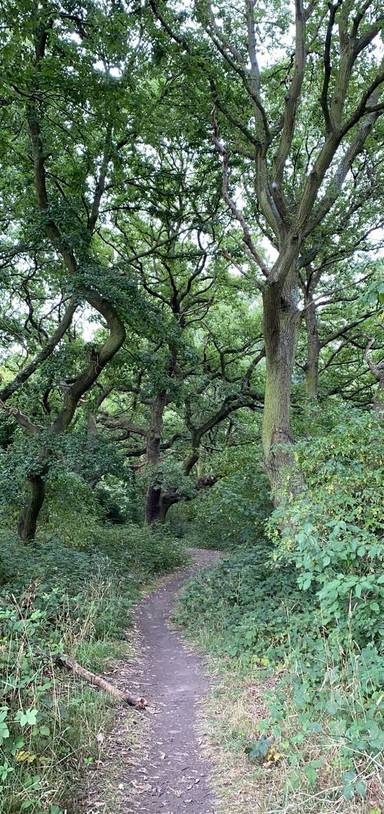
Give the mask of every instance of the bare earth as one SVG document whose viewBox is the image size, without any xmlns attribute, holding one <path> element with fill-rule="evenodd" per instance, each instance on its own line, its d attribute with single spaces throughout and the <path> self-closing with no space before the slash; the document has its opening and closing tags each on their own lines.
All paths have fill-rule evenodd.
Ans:
<svg viewBox="0 0 384 814">
<path fill-rule="evenodd" d="M 194 565 L 163 580 L 160 587 L 145 598 L 136 609 L 136 625 L 140 649 L 140 661 L 129 664 L 122 664 L 113 676 L 114 683 L 145 696 L 149 702 L 149 709 L 143 716 L 145 733 L 143 749 L 143 737 L 139 735 L 140 749 L 132 745 L 130 729 L 134 728 L 136 713 L 122 711 L 118 724 L 106 745 L 106 759 L 102 762 L 89 785 L 90 790 L 86 810 L 88 814 L 104 813 L 135 814 L 215 814 L 215 805 L 209 782 L 210 766 L 202 754 L 201 745 L 196 729 L 197 706 L 208 692 L 209 684 L 203 670 L 201 658 L 189 650 L 176 631 L 169 626 L 169 619 L 179 588 L 196 571 L 214 565 L 220 555 L 215 551 L 193 550 Z"/>
</svg>

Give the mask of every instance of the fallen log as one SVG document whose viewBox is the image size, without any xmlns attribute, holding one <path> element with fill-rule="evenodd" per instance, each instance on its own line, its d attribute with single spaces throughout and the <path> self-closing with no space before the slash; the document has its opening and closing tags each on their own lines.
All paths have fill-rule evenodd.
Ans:
<svg viewBox="0 0 384 814">
<path fill-rule="evenodd" d="M 85 668 L 75 661 L 72 657 L 62 653 L 58 658 L 59 662 L 69 668 L 76 675 L 82 678 L 89 683 L 108 693 L 118 700 L 138 709 L 145 709 L 147 702 L 144 697 L 137 697 L 127 691 L 120 690 L 109 682 Z"/>
</svg>

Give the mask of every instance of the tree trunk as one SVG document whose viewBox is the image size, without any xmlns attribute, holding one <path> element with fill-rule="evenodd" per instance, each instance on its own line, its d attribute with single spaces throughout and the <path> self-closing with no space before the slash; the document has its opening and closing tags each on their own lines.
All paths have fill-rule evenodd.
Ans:
<svg viewBox="0 0 384 814">
<path fill-rule="evenodd" d="M 65 654 L 58 655 L 58 661 L 73 671 L 74 674 L 82 678 L 92 685 L 111 695 L 119 701 L 125 702 L 129 705 L 138 709 L 144 709 L 148 706 L 146 699 L 141 696 L 136 696 L 126 690 L 121 690 L 100 676 L 83 667 L 70 656 Z"/>
<path fill-rule="evenodd" d="M 382 374 L 379 379 L 378 389 L 375 394 L 373 406 L 374 411 L 377 417 L 382 421 L 384 420 L 384 374 Z"/>
<path fill-rule="evenodd" d="M 44 501 L 45 493 L 45 480 L 43 475 L 30 475 L 27 481 L 28 489 L 28 494 L 26 502 L 20 514 L 18 526 L 18 533 L 21 540 L 27 542 L 33 540 L 35 536 L 38 518 Z"/>
<path fill-rule="evenodd" d="M 148 486 L 146 498 L 145 517 L 146 523 L 150 525 L 156 522 L 160 521 L 161 509 L 161 486 L 154 482 L 154 478 L 160 459 L 160 449 L 163 420 L 163 416 L 168 394 L 163 390 L 154 400 L 152 407 L 150 425 L 147 437 L 147 462 L 150 468 L 150 482 Z"/>
<path fill-rule="evenodd" d="M 156 487 L 151 484 L 149 484 L 146 497 L 145 518 L 147 524 L 150 525 L 157 522 L 161 522 L 161 487 Z"/>
<path fill-rule="evenodd" d="M 159 511 L 159 523 L 165 523 L 168 512 L 171 507 L 172 506 L 180 501 L 180 496 L 176 493 L 173 495 L 162 495 L 161 497 Z"/>
<path fill-rule="evenodd" d="M 49 432 L 53 437 L 68 431 L 81 397 L 94 385 L 105 366 L 109 363 L 123 344 L 125 337 L 125 327 L 113 306 L 97 294 L 93 294 L 87 299 L 105 319 L 109 329 L 109 334 L 101 347 L 91 352 L 89 364 L 83 369 L 75 380 L 65 392 L 61 408 L 49 427 Z M 45 483 L 44 478 L 49 472 L 49 460 L 50 452 L 49 445 L 45 445 L 39 454 L 38 461 L 41 468 L 41 475 L 31 475 L 26 479 L 31 493 L 30 499 L 21 513 L 18 528 L 19 537 L 25 541 L 32 540 L 35 534 L 39 513 L 43 504 L 45 495 Z M 19 411 L 16 411 L 20 423 L 22 415 Z M 30 431 L 37 431 L 38 428 L 31 426 Z"/>
<path fill-rule="evenodd" d="M 263 293 L 264 311 L 264 333 L 266 360 L 266 377 L 265 400 L 263 418 L 263 446 L 266 471 L 270 481 L 273 497 L 276 504 L 282 503 L 285 492 L 299 491 L 302 487 L 302 480 L 293 453 L 293 441 L 290 424 L 291 381 L 293 371 L 298 324 L 300 315 L 295 300 L 295 288 L 287 282 L 283 289 L 278 283 L 267 285 Z"/>
<path fill-rule="evenodd" d="M 306 373 L 306 378 L 305 382 L 306 392 L 309 399 L 314 400 L 318 400 L 318 387 L 319 365 L 320 350 L 321 346 L 318 334 L 317 318 L 315 304 L 311 295 L 307 295 L 305 299 L 305 308 L 304 313 L 307 335 L 307 350 Z"/>
<path fill-rule="evenodd" d="M 173 504 L 165 500 L 161 500 L 160 502 L 159 521 L 161 523 L 165 523 L 167 514 L 169 509 Z"/>
</svg>

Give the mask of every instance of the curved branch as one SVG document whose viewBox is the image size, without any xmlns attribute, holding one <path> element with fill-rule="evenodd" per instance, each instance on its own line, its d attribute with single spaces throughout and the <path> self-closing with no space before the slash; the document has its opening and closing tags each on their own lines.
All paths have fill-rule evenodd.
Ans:
<svg viewBox="0 0 384 814">
<path fill-rule="evenodd" d="M 76 300 L 72 299 L 66 310 L 64 315 L 56 330 L 45 346 L 34 358 L 31 362 L 27 365 L 15 376 L 13 380 L 0 390 L 0 399 L 4 402 L 20 388 L 24 382 L 28 380 L 38 368 L 53 352 L 68 329 L 71 323 L 78 304 Z"/>
<path fill-rule="evenodd" d="M 305 19 L 304 8 L 302 0 L 296 0 L 296 31 L 295 54 L 295 68 L 290 87 L 285 100 L 285 110 L 283 118 L 283 126 L 278 151 L 274 163 L 276 180 L 279 184 L 282 179 L 285 166 L 291 147 L 293 138 L 297 109 L 300 97 L 304 75 L 306 59 L 305 32 Z"/>
</svg>

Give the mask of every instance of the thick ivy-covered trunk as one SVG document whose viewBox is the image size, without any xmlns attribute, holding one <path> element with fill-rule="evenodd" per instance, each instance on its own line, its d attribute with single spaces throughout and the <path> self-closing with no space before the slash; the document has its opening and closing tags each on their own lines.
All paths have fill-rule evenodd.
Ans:
<svg viewBox="0 0 384 814">
<path fill-rule="evenodd" d="M 264 312 L 264 332 L 266 363 L 266 376 L 265 399 L 263 418 L 263 445 L 265 465 L 275 502 L 280 503 L 285 489 L 297 491 L 303 486 L 293 452 L 293 441 L 290 424 L 291 386 L 298 326 L 300 314 L 295 301 L 295 288 L 287 283 L 283 288 L 278 282 L 266 286 L 263 296 Z"/>
<path fill-rule="evenodd" d="M 147 462 L 150 468 L 150 482 L 148 486 L 146 498 L 145 515 L 146 523 L 150 525 L 154 523 L 163 521 L 161 503 L 162 488 L 156 481 L 156 472 L 160 459 L 160 449 L 164 410 L 167 402 L 167 395 L 166 391 L 161 391 L 155 398 L 152 406 L 150 424 L 147 437 Z"/>
<path fill-rule="evenodd" d="M 39 514 L 43 505 L 45 496 L 45 478 L 43 474 L 36 474 L 30 476 L 27 480 L 27 490 L 26 501 L 20 514 L 18 526 L 18 535 L 23 542 L 28 542 L 33 540 L 35 536 Z"/>
</svg>

